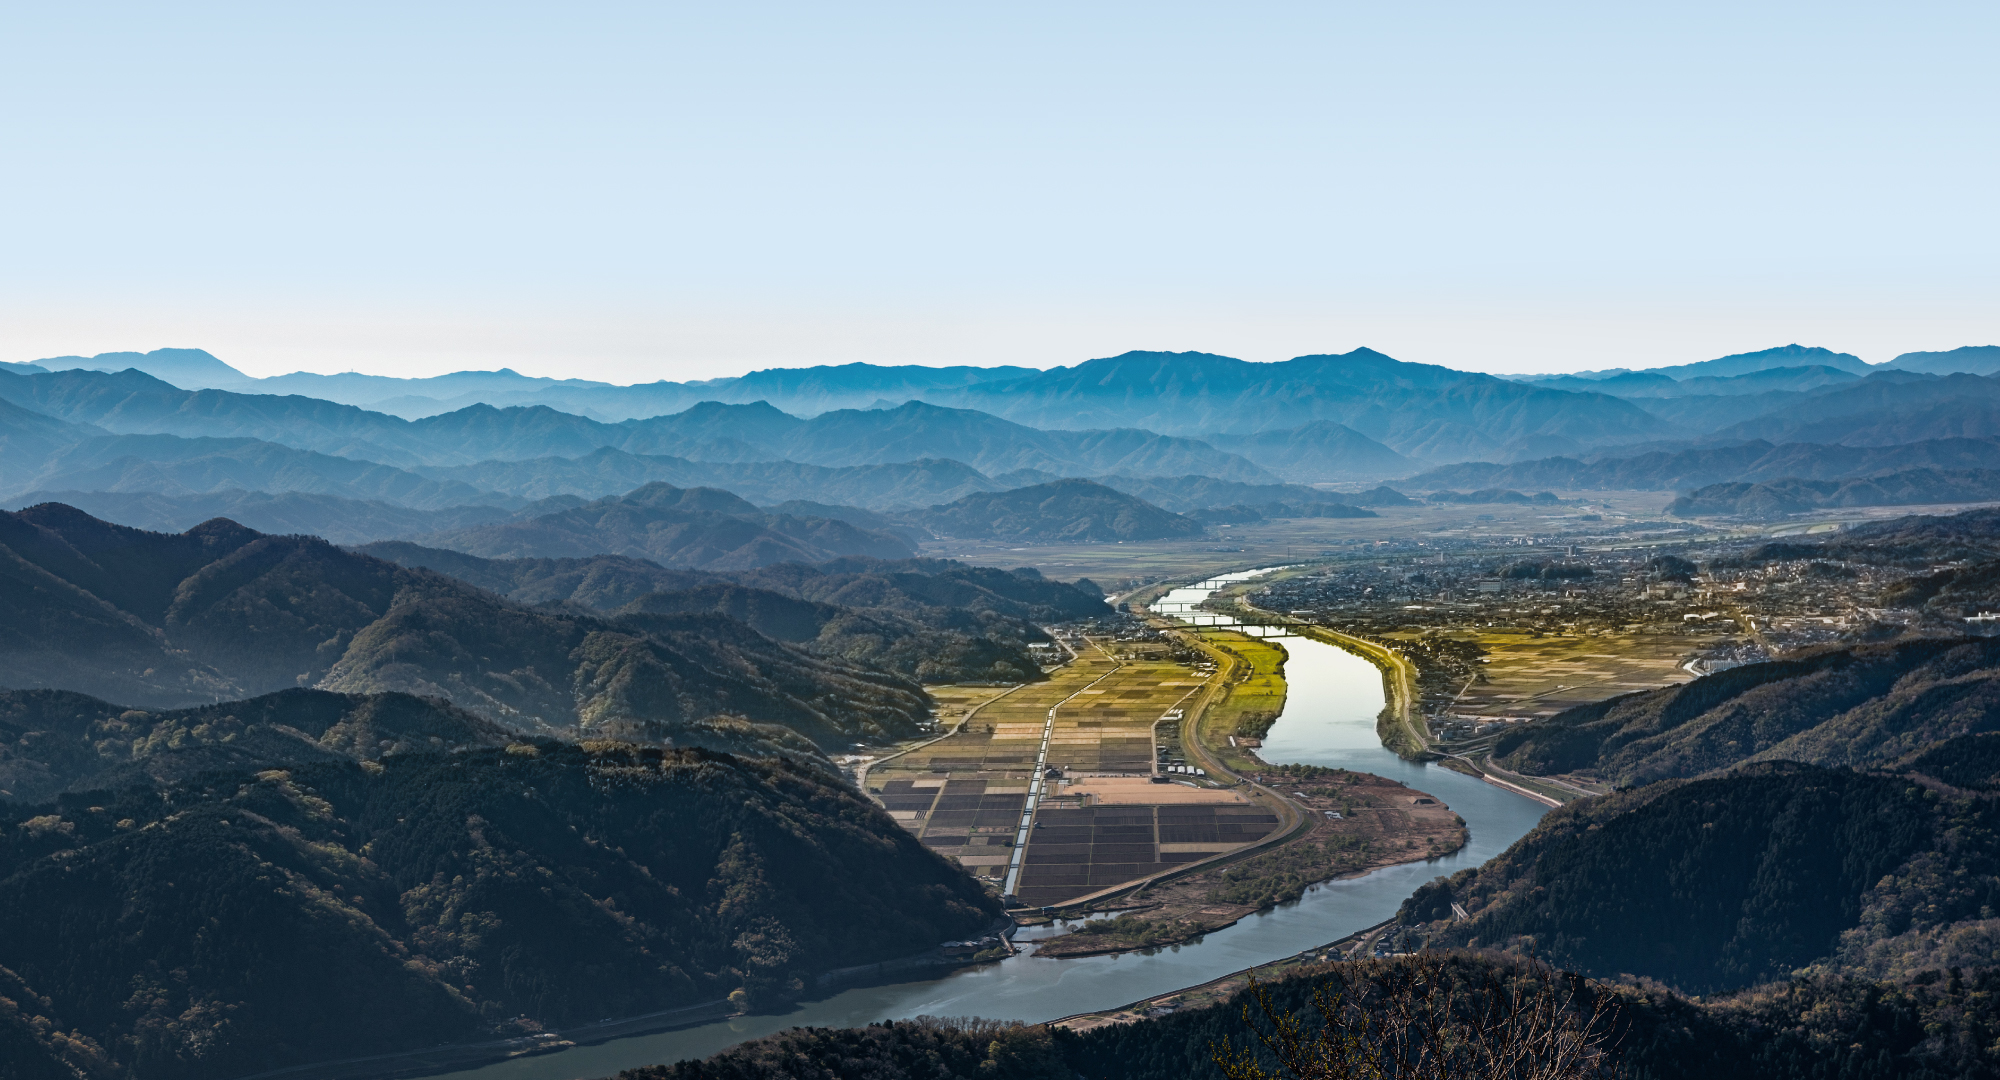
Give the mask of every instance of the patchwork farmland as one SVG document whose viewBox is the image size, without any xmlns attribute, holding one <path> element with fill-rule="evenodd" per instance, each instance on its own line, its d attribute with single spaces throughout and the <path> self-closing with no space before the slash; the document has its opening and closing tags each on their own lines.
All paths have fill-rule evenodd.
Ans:
<svg viewBox="0 0 2000 1080">
<path fill-rule="evenodd" d="M 1209 678 L 1186 665 L 1159 658 L 1117 659 L 1095 642 L 1080 647 L 1078 658 L 1043 683 L 1027 684 L 988 700 L 963 714 L 954 733 L 877 764 L 868 774 L 868 788 L 903 826 L 982 877 L 1012 885 L 1015 897 L 1025 906 L 1054 906 L 1254 843 L 1277 829 L 1281 816 L 1248 786 L 1157 776 L 1159 725 L 1173 729 Z"/>
</svg>

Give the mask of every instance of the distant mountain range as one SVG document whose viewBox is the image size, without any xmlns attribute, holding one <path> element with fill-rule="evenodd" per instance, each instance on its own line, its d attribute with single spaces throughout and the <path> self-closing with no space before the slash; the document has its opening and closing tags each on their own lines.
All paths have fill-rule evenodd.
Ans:
<svg viewBox="0 0 2000 1080">
<path fill-rule="evenodd" d="M 2000 373 L 2000 346 L 1989 345 L 1985 346 L 1968 346 L 1946 351 L 1904 353 L 1884 365 L 1888 368 L 1942 375 L 1958 372 L 1985 375 Z"/>
<path fill-rule="evenodd" d="M 763 371 L 737 380 L 630 387 L 475 371 L 416 381 L 353 375 L 251 379 L 199 349 L 106 354 L 0 367 L 0 497 L 17 506 L 52 496 L 146 525 L 186 527 L 219 513 L 354 542 L 498 527 L 659 482 L 681 488 L 716 487 L 765 506 L 795 502 L 896 514 L 1068 478 L 1088 478 L 1173 512 L 1322 516 L 1334 502 L 1308 485 L 1392 479 L 1408 490 L 1692 489 L 1718 483 L 1849 480 L 1916 468 L 1999 468 L 1988 440 L 2000 439 L 2000 378 L 1938 370 L 1994 367 L 2000 346 L 1912 354 L 1872 368 L 1849 354 L 1794 345 L 1644 372 L 1614 370 L 1511 380 L 1398 361 L 1367 349 L 1260 364 L 1207 353 L 1131 353 L 1051 370 L 846 367 Z M 357 402 L 427 395 L 462 406 L 412 419 L 347 402 L 270 390 L 336 391 Z M 566 394 L 645 404 L 628 414 L 537 396 Z"/>
<path fill-rule="evenodd" d="M 818 563 L 849 555 L 894 559 L 914 555 L 917 549 L 900 535 L 863 529 L 837 519 L 768 514 L 732 493 L 712 488 L 680 488 L 653 482 L 622 495 L 531 517 L 418 536 L 418 542 L 487 558 L 586 557 L 607 554 L 649 559 L 669 568 L 737 570 L 783 562 Z"/>
<path fill-rule="evenodd" d="M 1631 404 L 1607 395 L 1546 390 L 1486 375 L 1399 361 L 1369 349 L 1338 355 L 1305 356 L 1278 363 L 1252 363 L 1216 354 L 1137 352 L 929 396 L 930 400 L 987 411 L 1019 422 L 1054 428 L 1133 427 L 1184 435 L 1218 432 L 1246 435 L 1305 427 L 1317 421 L 1332 421 L 1411 458 L 1459 461 L 1503 452 L 1510 443 L 1535 436 L 1553 436 L 1585 444 L 1628 441 L 1669 433 L 1672 429 Z"/>
<path fill-rule="evenodd" d="M 1521 380 L 1544 388 L 1608 393 L 1628 399 L 1703 397 L 1714 396 L 1737 397 L 1776 391 L 1795 391 L 1856 382 L 1863 376 L 1841 368 L 1820 364 L 1806 366 L 1765 369 L 1732 376 L 1691 376 L 1678 379 L 1657 371 L 1631 372 L 1599 378 L 1568 375 Z"/>
<path fill-rule="evenodd" d="M 932 531 L 943 537 L 1042 543 L 1066 543 L 1153 540 L 1199 535 L 1204 529 L 1200 522 L 1162 509 L 1136 497 L 1087 480 L 1069 479 L 1002 492 L 975 494 L 920 514 L 920 520 Z"/>
<path fill-rule="evenodd" d="M 1663 375 L 1679 380 L 1708 377 L 1731 378 L 1774 369 L 1785 369 L 1813 366 L 1829 367 L 1860 376 L 1868 374 L 1873 368 L 1856 356 L 1819 347 L 1808 347 L 1792 344 L 1779 347 L 1727 356 L 1709 361 L 1647 369 L 1650 374 Z"/>
<path fill-rule="evenodd" d="M 1945 438 L 1892 446 L 1866 447 L 1796 443 L 1777 445 L 1761 439 L 1714 447 L 1652 451 L 1628 457 L 1607 456 L 1594 460 L 1560 457 L 1513 464 L 1471 463 L 1441 467 L 1396 483 L 1398 488 L 1415 491 L 1455 488 L 1507 487 L 1532 490 L 1690 490 L 1718 483 L 1775 481 L 1790 478 L 1817 480 L 1863 477 L 1918 468 L 1959 469 L 2000 469 L 2000 440 Z"/>
<path fill-rule="evenodd" d="M 869 408 L 885 400 L 896 405 L 929 391 L 1028 375 L 1035 369 L 1015 367 L 951 367 L 848 365 L 763 370 L 736 377 L 681 383 L 664 381 L 626 386 L 587 380 L 528 377 L 507 369 L 459 372 L 428 378 L 400 378 L 352 373 L 325 375 L 302 372 L 262 379 L 248 376 L 201 349 L 161 349 L 146 353 L 124 352 L 50 358 L 29 364 L 0 364 L 18 372 L 82 369 L 114 372 L 133 368 L 186 389 L 222 389 L 257 394 L 302 395 L 416 419 L 480 404 L 502 407 L 540 405 L 601 420 L 614 421 L 680 411 L 704 401 L 747 404 L 766 401 L 788 412 L 811 415 L 836 409 Z"/>
<path fill-rule="evenodd" d="M 637 454 L 690 456 L 709 461 L 788 461 L 838 467 L 947 457 L 992 473 L 1028 468 L 1062 472 L 1164 474 L 1195 472 L 1227 479 L 1267 481 L 1275 478 L 1245 459 L 1197 441 L 1136 430 L 1042 431 L 976 412 L 907 402 L 893 409 L 841 410 L 802 420 L 763 403 L 736 406 L 712 402 L 644 420 L 610 424 L 540 406 L 499 409 L 480 404 L 415 421 L 312 398 L 243 394 L 219 390 L 184 390 L 135 371 L 108 373 L 78 370 L 39 374 L 0 373 L 0 398 L 31 411 L 111 433 L 246 438 L 403 468 L 463 466 L 483 461 L 582 456 L 607 447 Z M 52 428 L 40 437 L 53 441 L 62 433 Z"/>
</svg>

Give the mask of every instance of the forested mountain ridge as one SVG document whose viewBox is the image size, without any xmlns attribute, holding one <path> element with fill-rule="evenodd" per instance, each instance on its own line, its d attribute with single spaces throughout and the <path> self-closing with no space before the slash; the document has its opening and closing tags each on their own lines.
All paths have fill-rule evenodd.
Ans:
<svg viewBox="0 0 2000 1080">
<path fill-rule="evenodd" d="M 1994 964 L 1990 915 L 2000 897 L 2000 862 L 1994 849 L 2000 811 L 1990 799 L 1964 796 L 1896 777 L 1775 761 L 1700 780 L 1664 782 L 1564 806 L 1497 859 L 1421 888 L 1403 906 L 1399 919 L 1422 925 L 1434 945 L 1531 946 L 1553 964 L 1601 977 L 1640 975 L 1695 993 L 1727 991 L 1784 978 L 1807 968 L 1878 977 L 1907 975 L 1926 969 Z M 1456 920 L 1453 902 L 1471 914 Z"/>
<path fill-rule="evenodd" d="M 493 722 L 440 701 L 396 693 L 357 695 L 291 689 L 255 698 L 177 710 L 141 711 L 62 690 L 0 690 L 0 800 L 38 803 L 68 791 L 120 789 L 135 784 L 180 782 L 205 772 L 285 767 L 345 759 L 370 760 L 397 753 L 453 751 L 504 745 L 516 737 Z"/>
<path fill-rule="evenodd" d="M 1603 1053 L 1595 1061 L 1606 1080 L 1825 1080 L 1992 1080 L 1989 1046 L 2000 1025 L 2000 973 L 1977 970 L 1886 981 L 1818 976 L 1740 995 L 1693 1001 L 1668 993 L 1560 978 L 1554 983 L 1522 977 L 1519 966 L 1494 956 L 1460 954 L 1444 960 L 1448 985 L 1466 991 L 1493 980 L 1505 991 L 1519 986 L 1526 1004 L 1541 1004 L 1547 994 L 1576 994 L 1569 1003 L 1585 1014 L 1600 1003 L 1608 1004 Z M 706 1059 L 625 1070 L 618 1080 L 1224 1080 L 1214 1052 L 1222 1045 L 1258 1049 L 1243 1010 L 1258 1010 L 1247 990 L 1215 1002 L 1086 1030 L 930 1017 L 846 1029 L 799 1028 L 732 1047 Z M 1311 999 L 1317 990 L 1345 991 L 1354 1000 L 1379 1000 L 1393 985 L 1406 984 L 1419 957 L 1310 966 L 1262 985 L 1276 1011 L 1301 1018 L 1305 1037 L 1317 1035 L 1320 1019 Z M 1255 1054 L 1267 1071 L 1279 1068 L 1273 1055 Z"/>
<path fill-rule="evenodd" d="M 1909 754 L 1950 737 L 2000 728 L 2000 638 L 1926 639 L 1822 648 L 1797 657 L 1740 666 L 1672 687 L 1629 694 L 1563 711 L 1545 721 L 1525 724 L 1503 735 L 1494 747 L 1494 758 L 1511 769 L 1534 774 L 1587 773 L 1622 785 L 1693 776 L 1752 760 L 1794 760 L 1826 766 L 1890 767 Z"/>
<path fill-rule="evenodd" d="M 721 616 L 653 618 L 643 630 L 572 612 L 530 610 L 448 577 L 340 550 L 315 538 L 265 536 L 221 520 L 177 536 L 122 528 L 54 504 L 0 516 L 0 602 L 17 615 L 0 626 L 0 686 L 84 690 L 143 707 L 180 707 L 302 686 L 352 693 L 399 691 L 442 698 L 516 730 L 640 735 L 735 749 L 785 746 L 811 753 L 805 739 L 831 744 L 914 733 L 930 707 L 920 687 L 898 675 L 799 652 Z"/>
<path fill-rule="evenodd" d="M 19 810 L 0 832 L 0 1036 L 9 1068 L 97 1080 L 198 1080 L 656 1011 L 741 994 L 749 1005 L 766 1007 L 797 995 L 814 972 L 898 956 L 990 927 L 999 907 L 979 886 L 847 788 L 792 762 L 757 763 L 698 751 L 544 742 L 446 755 L 420 753 L 253 772 L 215 773 L 164 788 L 95 793 Z"/>
<path fill-rule="evenodd" d="M 617 609 L 623 622 L 645 627 L 645 616 L 713 613 L 728 616 L 775 640 L 795 644 L 812 652 L 900 673 L 926 683 L 1024 683 L 1044 679 L 1040 664 L 1027 652 L 1026 643 L 1048 641 L 1048 635 L 1030 624 L 996 617 L 981 618 L 961 616 L 951 620 L 957 626 L 930 626 L 903 614 L 887 610 L 844 608 L 735 584 L 712 584 L 681 591 L 646 594 Z"/>
<path fill-rule="evenodd" d="M 618 556 L 572 559 L 491 560 L 400 542 L 372 544 L 360 550 L 403 565 L 429 567 L 525 603 L 573 602 L 608 614 L 725 614 L 774 639 L 798 644 L 820 654 L 879 666 L 929 682 L 1034 681 L 1042 674 L 1024 646 L 1049 639 L 1039 624 L 1103 617 L 1110 609 L 1094 594 L 1026 571 L 1002 571 L 931 559 L 885 561 L 851 557 L 814 566 L 791 564 L 728 573 L 667 570 L 647 561 Z"/>
</svg>

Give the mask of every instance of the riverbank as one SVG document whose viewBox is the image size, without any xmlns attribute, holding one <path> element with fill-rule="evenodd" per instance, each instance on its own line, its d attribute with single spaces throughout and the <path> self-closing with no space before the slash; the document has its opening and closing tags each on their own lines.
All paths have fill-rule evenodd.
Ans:
<svg viewBox="0 0 2000 1080">
<path fill-rule="evenodd" d="M 1034 955 L 1047 959 L 1093 956 L 1182 944 L 1232 925 L 1250 915 L 1299 899 L 1307 889 L 1331 879 L 1356 877 L 1389 866 L 1433 859 L 1461 850 L 1470 836 L 1463 822 L 1440 798 L 1373 774 L 1295 766 L 1262 775 L 1264 785 L 1300 807 L 1310 825 L 1294 838 L 1254 857 L 1158 883 L 1092 905 L 1091 910 L 1064 910 L 1062 918 L 1074 918 L 1095 911 L 1120 911 L 1119 919 L 1087 923 L 1065 935 L 1037 942 Z"/>
<path fill-rule="evenodd" d="M 1371 773 L 1267 765 L 1242 740 L 1263 737 L 1284 710 L 1290 695 L 1284 669 L 1291 656 L 1280 643 L 1219 626 L 1194 627 L 1177 618 L 1137 608 L 1155 624 L 1198 647 L 1217 664 L 1217 674 L 1179 723 L 1179 744 L 1218 782 L 1244 786 L 1297 822 L 1264 850 L 1086 898 L 1090 902 L 1063 910 L 1064 918 L 1117 909 L 1120 918 L 1085 924 L 1066 935 L 1039 943 L 1034 954 L 1044 958 L 1074 958 L 1183 944 L 1233 924 L 1248 915 L 1300 897 L 1311 885 L 1399 864 L 1436 858 L 1463 848 L 1468 836 L 1462 820 L 1439 798 Z M 1393 697 L 1386 677 L 1384 715 L 1408 713 L 1409 697 Z"/>
<path fill-rule="evenodd" d="M 1263 753 L 1277 759 L 1374 774 L 1435 795 L 1466 821 L 1470 836 L 1462 848 L 1437 859 L 1402 863 L 1309 886 L 1299 899 L 1242 917 L 1237 922 L 1175 947 L 1062 959 L 1025 954 L 927 979 L 852 987 L 776 1014 L 735 1016 L 713 1022 L 436 1075 L 436 1080 L 559 1080 L 608 1075 L 637 1066 L 707 1057 L 732 1045 L 795 1027 L 859 1028 L 889 1018 L 968 1015 L 1041 1023 L 1168 995 L 1297 956 L 1301 942 L 1333 942 L 1389 920 L 1412 891 L 1434 878 L 1479 865 L 1499 854 L 1533 827 L 1547 807 L 1479 779 L 1400 757 L 1382 747 L 1376 721 L 1383 704 L 1381 673 L 1366 660 L 1322 642 L 1286 639 L 1288 690 L 1283 712 L 1269 733 Z M 1217 586 L 1207 582 L 1177 590 L 1177 608 L 1191 610 Z"/>
<path fill-rule="evenodd" d="M 1394 923 L 1385 921 L 1319 946 L 1234 972 L 1213 980 L 1109 1009 L 1062 1017 L 1049 1022 L 1049 1026 L 1080 1032 L 1108 1025 L 1134 1022 L 1223 1002 L 1248 987 L 1252 979 L 1265 983 L 1301 972 L 1310 967 L 1320 967 L 1358 956 L 1365 950 L 1369 941 Z"/>
</svg>

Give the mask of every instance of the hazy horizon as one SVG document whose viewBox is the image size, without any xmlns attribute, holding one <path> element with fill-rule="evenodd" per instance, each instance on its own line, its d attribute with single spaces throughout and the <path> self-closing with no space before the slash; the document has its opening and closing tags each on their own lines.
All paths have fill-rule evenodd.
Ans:
<svg viewBox="0 0 2000 1080">
<path fill-rule="evenodd" d="M 7 264 L 0 274 L 0 355 L 21 359 L 176 343 L 204 348 L 256 376 L 299 370 L 414 375 L 496 368 L 626 383 L 841 362 L 1052 366 L 1147 345 L 1206 349 L 1260 361 L 1368 345 L 1404 360 L 1504 373 L 1667 366 L 1785 342 L 1821 343 L 1871 359 L 2000 339 L 2000 213 L 1986 188 L 2000 145 L 1985 54 L 2000 10 L 1952 3 L 1888 14 L 1863 6 L 1745 5 L 1330 8 L 1322 5 L 914 7 L 394 7 L 362 3 L 335 9 L 128 6 L 103 19 L 60 7 L 24 8 L 10 28 L 0 80 L 10 99 Z"/>
<path fill-rule="evenodd" d="M 201 349 L 226 364 L 252 377 L 263 378 L 300 372 L 326 375 L 352 373 L 401 378 L 421 378 L 461 372 L 510 370 L 527 377 L 588 380 L 621 385 L 658 381 L 654 379 L 621 379 L 594 375 L 576 365 L 560 371 L 540 370 L 514 363 L 496 363 L 490 366 L 456 368 L 414 375 L 402 370 L 370 371 L 355 368 L 315 371 L 308 369 L 274 370 L 268 365 L 246 364 L 197 345 L 170 345 L 138 349 L 108 349 L 90 353 L 72 352 L 14 360 L 18 363 L 32 363 L 72 356 L 88 359 L 100 354 L 126 352 L 147 353 L 159 348 Z M 1269 357 L 1252 357 L 1217 349 L 1130 349 L 1108 354 L 1047 363 L 927 363 L 920 360 L 895 361 L 896 365 L 931 367 L 964 366 L 986 368 L 1013 366 L 1049 370 L 1116 356 L 1126 352 L 1196 352 L 1223 356 L 1254 363 L 1276 363 L 1302 356 L 1351 352 L 1350 348 L 1335 350 L 1327 349 Z M 1815 346 L 1812 342 L 1799 341 L 1737 349 L 1709 356 L 1667 360 L 1657 366 L 1692 363 L 1795 344 L 1811 347 L 1823 347 L 1857 356 L 1867 363 L 1879 365 L 1907 352 L 1947 351 L 1960 345 L 1947 346 L 1940 349 L 1907 349 L 1875 358 L 1834 346 Z M 760 371 L 848 365 L 873 361 L 842 360 L 788 364 L 773 364 L 677 379 L 671 376 L 659 376 L 669 381 L 693 382 L 745 376 Z M 1399 361 L 1429 363 L 1458 370 L 1477 371 L 1481 369 L 1458 364 L 1427 360 L 1419 361 L 1376 346 L 1353 346 L 1369 348 Z M 1492 374 L 1566 374 L 1571 372 L 1550 369 L 1530 371 L 1488 371 Z M 1966 342 L 1962 345 L 1984 345 L 1988 342 Z M 1578 372 L 1597 369 L 1571 369 Z"/>
</svg>

